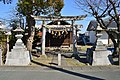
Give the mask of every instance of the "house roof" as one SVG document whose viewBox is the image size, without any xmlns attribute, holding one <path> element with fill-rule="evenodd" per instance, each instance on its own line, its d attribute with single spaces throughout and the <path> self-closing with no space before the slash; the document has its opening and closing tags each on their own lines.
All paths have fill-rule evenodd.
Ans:
<svg viewBox="0 0 120 80">
<path fill-rule="evenodd" d="M 90 21 L 90 22 L 87 28 L 87 31 L 96 30 L 96 28 L 98 25 L 97 21 L 94 20 Z"/>
<path fill-rule="evenodd" d="M 99 25 L 97 21 L 94 20 L 90 21 L 89 25 L 88 25 L 87 31 L 92 31 L 92 30 L 103 30 Z M 108 25 L 107 29 L 117 29 L 117 25 L 115 21 L 111 22 L 110 25 L 108 21 L 104 21 L 105 25 Z M 108 24 L 109 24 L 109 25 Z"/>
<path fill-rule="evenodd" d="M 117 29 L 117 25 L 115 21 L 114 21 L 110 23 L 108 27 L 108 29 Z M 108 23 L 109 22 L 106 22 L 106 26 Z"/>
</svg>

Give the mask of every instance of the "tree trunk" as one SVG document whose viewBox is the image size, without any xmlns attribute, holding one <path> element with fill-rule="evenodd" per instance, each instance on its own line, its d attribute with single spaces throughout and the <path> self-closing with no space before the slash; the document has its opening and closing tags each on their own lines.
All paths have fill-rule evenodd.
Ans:
<svg viewBox="0 0 120 80">
<path fill-rule="evenodd" d="M 118 42 L 118 53 L 119 57 L 118 58 L 118 63 L 120 67 L 120 16 L 117 17 L 119 17 L 118 20 L 118 35 L 117 36 L 118 40 L 117 38 Z"/>
<path fill-rule="evenodd" d="M 118 58 L 118 63 L 120 67 L 120 31 L 118 34 L 118 53 L 119 57 Z"/>
<path fill-rule="evenodd" d="M 113 34 L 110 33 L 112 32 L 107 31 L 108 34 L 113 43 L 114 47 L 114 50 L 113 55 L 117 53 L 117 49 L 118 45 Z"/>
<path fill-rule="evenodd" d="M 32 44 L 34 37 L 35 32 L 34 25 L 35 27 L 35 22 L 34 18 L 30 17 L 32 16 L 27 16 L 26 19 L 26 21 L 28 25 L 28 30 L 27 43 L 27 48 L 30 52 L 32 49 Z"/>
</svg>

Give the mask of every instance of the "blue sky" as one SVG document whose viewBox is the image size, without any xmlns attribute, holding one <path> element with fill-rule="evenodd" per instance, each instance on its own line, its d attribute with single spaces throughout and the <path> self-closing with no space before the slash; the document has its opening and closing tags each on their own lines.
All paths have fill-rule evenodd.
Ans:
<svg viewBox="0 0 120 80">
<path fill-rule="evenodd" d="M 75 0 L 64 0 L 64 5 L 65 3 L 64 7 L 61 12 L 62 16 L 77 16 L 86 14 L 86 13 L 82 11 L 79 9 L 78 10 L 78 6 L 75 4 Z M 9 19 L 13 17 L 11 14 L 13 14 L 11 12 L 15 13 L 14 12 L 13 10 L 15 9 L 16 2 L 19 0 L 11 0 L 13 1 L 12 4 L 2 4 L 4 3 L 0 2 L 0 20 L 3 19 Z M 90 20 L 94 19 L 90 17 L 90 16 L 86 18 L 85 19 L 80 21 L 76 21 L 77 24 L 82 24 L 83 25 L 83 29 L 82 27 L 81 31 L 83 34 L 85 32 L 88 25 L 90 21 Z"/>
</svg>

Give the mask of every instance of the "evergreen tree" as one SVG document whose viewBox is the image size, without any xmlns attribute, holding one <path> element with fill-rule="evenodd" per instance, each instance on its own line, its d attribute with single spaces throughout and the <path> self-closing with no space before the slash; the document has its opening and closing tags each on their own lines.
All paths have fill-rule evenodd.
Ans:
<svg viewBox="0 0 120 80">
<path fill-rule="evenodd" d="M 27 46 L 28 50 L 31 50 L 32 48 L 32 44 L 34 36 L 34 32 L 35 33 L 34 31 L 35 21 L 31 16 L 32 15 L 36 16 L 45 15 L 52 16 L 50 15 L 54 16 L 52 15 L 59 16 L 60 16 L 60 12 L 64 5 L 64 1 L 62 0 L 18 0 L 18 5 L 17 3 L 18 8 L 17 9 L 19 13 L 25 16 L 26 16 L 26 22 L 28 27 L 28 31 Z"/>
</svg>

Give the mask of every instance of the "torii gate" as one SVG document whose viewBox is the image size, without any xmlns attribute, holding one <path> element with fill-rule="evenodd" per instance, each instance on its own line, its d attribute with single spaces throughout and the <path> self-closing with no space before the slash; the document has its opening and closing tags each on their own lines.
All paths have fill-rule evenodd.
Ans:
<svg viewBox="0 0 120 80">
<path fill-rule="evenodd" d="M 43 27 L 43 31 L 42 38 L 42 55 L 46 55 L 45 52 L 45 40 L 46 30 L 45 25 L 46 27 L 46 22 L 44 21 L 57 21 L 55 20 L 64 21 L 71 21 L 72 22 L 71 27 L 72 25 L 73 38 L 72 42 L 73 40 L 73 54 L 76 54 L 77 51 L 76 46 L 76 31 L 74 25 L 75 21 L 78 20 L 82 20 L 88 15 L 74 16 L 61 16 L 57 17 L 45 16 L 35 16 L 31 15 L 35 20 L 39 21 L 43 21 L 43 25 L 42 23 Z"/>
</svg>

